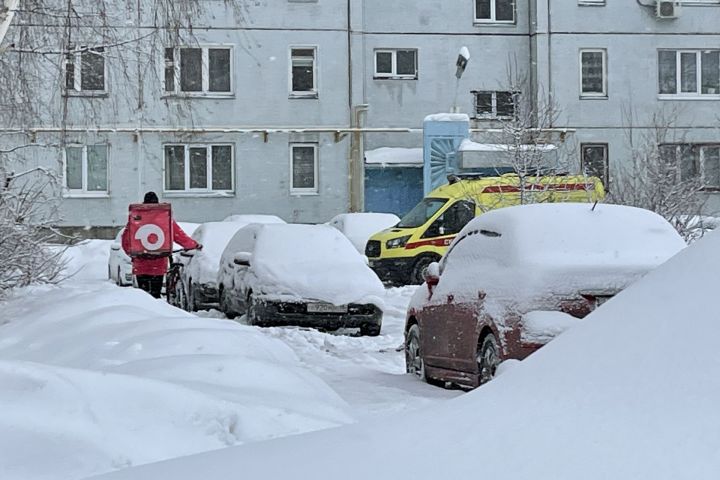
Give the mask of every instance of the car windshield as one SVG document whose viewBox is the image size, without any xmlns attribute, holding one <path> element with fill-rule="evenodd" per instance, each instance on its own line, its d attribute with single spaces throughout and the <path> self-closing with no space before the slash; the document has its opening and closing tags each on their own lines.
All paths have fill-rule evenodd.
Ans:
<svg viewBox="0 0 720 480">
<path fill-rule="evenodd" d="M 412 209 L 409 213 L 405 215 L 397 225 L 398 228 L 416 228 L 426 223 L 434 214 L 438 212 L 443 205 L 447 203 L 447 199 L 433 198 L 425 198 Z"/>
</svg>

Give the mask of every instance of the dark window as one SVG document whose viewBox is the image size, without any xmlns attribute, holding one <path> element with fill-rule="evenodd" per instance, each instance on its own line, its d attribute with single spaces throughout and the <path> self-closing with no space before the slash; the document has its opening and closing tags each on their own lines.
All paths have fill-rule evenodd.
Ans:
<svg viewBox="0 0 720 480">
<path fill-rule="evenodd" d="M 417 49 L 393 49 L 391 50 L 379 50 L 375 51 L 375 78 L 416 79 L 418 75 L 417 56 Z"/>
<path fill-rule="evenodd" d="M 417 74 L 416 67 L 416 50 L 397 50 L 397 75 L 404 75 L 413 76 Z"/>
<path fill-rule="evenodd" d="M 165 189 L 169 191 L 225 191 L 232 190 L 233 182 L 233 154 L 231 145 L 165 145 Z"/>
<path fill-rule="evenodd" d="M 230 77 L 230 49 L 226 48 L 217 49 L 211 48 L 208 51 L 209 75 L 209 92 L 231 92 Z"/>
<path fill-rule="evenodd" d="M 451 206 L 437 218 L 423 234 L 423 238 L 430 238 L 440 236 L 457 234 L 468 222 L 474 218 L 475 214 L 475 204 L 469 201 L 461 200 Z"/>
<path fill-rule="evenodd" d="M 165 91 L 170 92 L 174 92 L 176 87 L 175 86 L 175 65 L 174 56 L 175 50 L 172 48 L 165 48 Z"/>
<path fill-rule="evenodd" d="M 191 147 L 189 150 L 190 172 L 190 189 L 207 189 L 207 168 L 208 164 L 207 151 L 207 147 Z"/>
<path fill-rule="evenodd" d="M 291 147 L 292 153 L 292 179 L 291 190 L 312 191 L 316 191 L 317 187 L 315 175 L 316 173 L 316 145 L 294 145 Z"/>
<path fill-rule="evenodd" d="M 480 21 L 493 22 L 514 22 L 515 4 L 515 0 L 475 0 L 475 19 Z"/>
<path fill-rule="evenodd" d="M 592 51 L 581 51 L 581 95 L 606 96 L 606 78 L 605 51 L 594 50 Z"/>
<path fill-rule="evenodd" d="M 477 117 L 494 118 L 511 118 L 515 116 L 516 112 L 516 103 L 519 96 L 519 92 L 503 91 L 472 91 L 474 98 L 474 103 L 475 113 Z"/>
<path fill-rule="evenodd" d="M 182 92 L 202 92 L 202 49 L 198 48 L 182 48 L 180 51 L 180 87 Z"/>
<path fill-rule="evenodd" d="M 212 146 L 212 190 L 232 190 L 232 147 L 228 145 L 223 146 Z"/>
<path fill-rule="evenodd" d="M 174 146 L 165 146 L 165 190 L 185 190 L 185 146 L 172 145 Z"/>
<path fill-rule="evenodd" d="M 581 167 L 584 174 L 591 176 L 598 177 L 606 188 L 608 187 L 609 175 L 608 148 L 608 144 L 581 144 Z"/>
<path fill-rule="evenodd" d="M 315 79 L 315 50 L 306 48 L 295 48 L 291 50 L 292 92 L 296 92 L 300 93 L 307 92 L 316 92 Z"/>
<path fill-rule="evenodd" d="M 69 49 L 74 50 L 66 54 L 65 61 L 65 85 L 67 91 L 72 91 L 101 92 L 105 91 L 105 66 L 104 47 L 89 48 L 83 47 L 76 49 L 72 45 Z"/>
</svg>

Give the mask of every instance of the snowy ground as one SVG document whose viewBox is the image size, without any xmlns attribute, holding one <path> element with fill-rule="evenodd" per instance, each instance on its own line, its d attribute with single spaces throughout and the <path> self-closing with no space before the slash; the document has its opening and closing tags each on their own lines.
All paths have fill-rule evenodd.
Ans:
<svg viewBox="0 0 720 480">
<path fill-rule="evenodd" d="M 1 479 L 72 479 L 106 471 L 209 450 L 351 423 L 385 413 L 407 412 L 461 394 L 431 387 L 404 374 L 403 352 L 395 350 L 402 342 L 403 315 L 413 288 L 388 290 L 382 335 L 374 338 L 293 328 L 259 329 L 223 319 L 218 311 L 201 312 L 199 316 L 189 315 L 134 289 L 117 287 L 106 280 L 109 242 L 95 241 L 68 250 L 69 270 L 75 274 L 60 287 L 34 287 L 17 292 L 15 297 L 0 305 L 0 463 Z"/>
</svg>

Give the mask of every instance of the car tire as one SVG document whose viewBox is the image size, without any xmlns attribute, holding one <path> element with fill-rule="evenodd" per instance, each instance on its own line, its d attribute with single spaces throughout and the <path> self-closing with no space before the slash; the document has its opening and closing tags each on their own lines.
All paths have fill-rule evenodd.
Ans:
<svg viewBox="0 0 720 480">
<path fill-rule="evenodd" d="M 233 319 L 238 315 L 233 311 L 232 311 L 229 303 L 227 300 L 227 295 L 225 290 L 222 284 L 219 288 L 219 308 L 225 315 L 229 319 Z"/>
<path fill-rule="evenodd" d="M 374 337 L 379 335 L 381 331 L 381 324 L 376 324 L 362 324 L 360 327 L 360 336 L 369 336 Z"/>
<path fill-rule="evenodd" d="M 253 326 L 259 326 L 259 319 L 257 313 L 257 309 L 256 302 L 252 294 L 249 294 L 246 303 L 247 307 L 246 312 L 246 321 L 248 325 Z"/>
<path fill-rule="evenodd" d="M 406 372 L 416 376 L 423 381 L 427 381 L 424 362 L 420 348 L 420 330 L 418 325 L 414 323 L 407 331 L 405 341 L 405 352 Z"/>
<path fill-rule="evenodd" d="M 108 280 L 113 280 L 112 274 L 112 270 L 110 266 L 108 264 Z"/>
<path fill-rule="evenodd" d="M 409 282 L 410 285 L 420 285 L 424 283 L 424 279 L 423 275 L 425 268 L 434 262 L 439 261 L 439 257 L 435 255 L 420 255 L 414 263 L 410 273 Z"/>
<path fill-rule="evenodd" d="M 494 334 L 490 333 L 483 338 L 478 351 L 477 359 L 479 375 L 479 384 L 481 385 L 491 380 L 495 375 L 497 368 L 501 361 L 498 341 Z"/>
<path fill-rule="evenodd" d="M 181 282 L 177 282 L 175 289 L 175 306 L 184 310 L 188 311 L 187 299 L 184 288 Z"/>
<path fill-rule="evenodd" d="M 119 266 L 118 265 L 117 272 L 116 284 L 121 287 L 124 286 L 121 275 L 121 270 Z"/>
</svg>

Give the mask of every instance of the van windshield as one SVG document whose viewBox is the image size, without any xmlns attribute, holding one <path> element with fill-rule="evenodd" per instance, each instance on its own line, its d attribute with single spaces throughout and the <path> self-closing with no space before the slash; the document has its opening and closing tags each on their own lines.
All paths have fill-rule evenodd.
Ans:
<svg viewBox="0 0 720 480">
<path fill-rule="evenodd" d="M 396 227 L 399 228 L 415 228 L 423 225 L 436 213 L 437 213 L 448 200 L 447 199 L 433 198 L 424 198 L 421 202 L 416 205 L 412 210 L 403 217 Z"/>
</svg>

